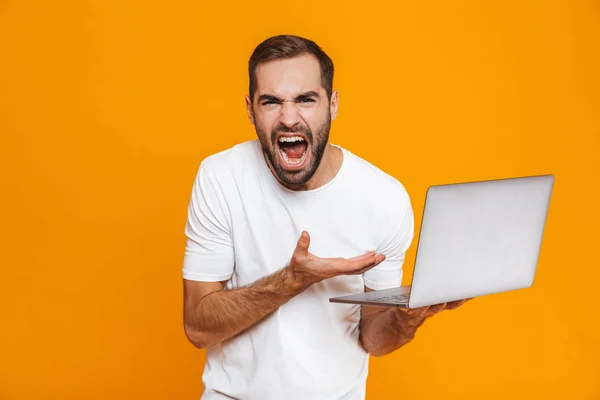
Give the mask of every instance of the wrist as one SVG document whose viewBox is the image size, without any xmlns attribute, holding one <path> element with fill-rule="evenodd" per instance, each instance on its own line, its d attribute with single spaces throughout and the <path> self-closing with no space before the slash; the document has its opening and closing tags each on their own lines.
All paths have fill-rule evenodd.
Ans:
<svg viewBox="0 0 600 400">
<path fill-rule="evenodd" d="M 312 284 L 317 283 L 320 279 L 309 273 L 301 271 L 296 270 L 289 264 L 285 269 L 287 273 L 286 275 L 288 279 L 289 284 L 293 289 L 301 291 L 306 289 L 312 285 Z"/>
</svg>

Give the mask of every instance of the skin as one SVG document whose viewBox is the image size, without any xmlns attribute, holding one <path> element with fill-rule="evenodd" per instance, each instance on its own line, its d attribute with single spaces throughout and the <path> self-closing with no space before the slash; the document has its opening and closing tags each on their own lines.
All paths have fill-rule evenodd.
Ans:
<svg viewBox="0 0 600 400">
<path fill-rule="evenodd" d="M 309 253 L 310 235 L 303 231 L 289 264 L 278 271 L 249 285 L 230 290 L 224 288 L 224 282 L 197 282 L 184 280 L 184 324 L 187 337 L 197 348 L 205 348 L 222 342 L 244 331 L 269 315 L 279 307 L 315 283 L 334 276 L 342 275 L 361 274 L 382 262 L 386 257 L 371 252 L 350 259 L 336 258 L 319 258 Z"/>
<path fill-rule="evenodd" d="M 419 327 L 429 318 L 445 310 L 454 310 L 470 299 L 468 299 L 413 309 L 395 307 L 375 306 L 361 306 L 360 339 L 363 348 L 372 355 L 377 357 L 386 355 L 407 344 L 413 340 Z M 373 291 L 365 287 L 365 291 Z"/>
<path fill-rule="evenodd" d="M 256 71 L 257 89 L 253 99 L 246 96 L 246 108 L 250 121 L 254 125 L 269 167 L 281 184 L 292 190 L 312 190 L 325 184 L 336 175 L 342 165 L 342 154 L 340 149 L 329 144 L 329 130 L 331 122 L 336 119 L 338 107 L 338 94 L 335 90 L 329 100 L 325 90 L 321 85 L 320 69 L 316 58 L 306 55 L 290 59 L 273 61 L 259 65 Z M 290 136 L 296 133 L 306 138 L 308 143 L 306 167 L 299 171 L 288 170 L 283 167 L 277 146 L 277 136 L 291 131 Z M 322 153 L 322 158 L 317 157 Z"/>
<path fill-rule="evenodd" d="M 254 126 L 262 146 L 266 162 L 276 179 L 287 188 L 299 191 L 316 189 L 333 179 L 341 167 L 343 157 L 340 149 L 329 144 L 329 129 L 338 112 L 338 92 L 333 90 L 330 99 L 322 86 L 319 65 L 315 57 L 305 55 L 291 59 L 270 61 L 259 65 L 256 71 L 257 89 L 252 99 L 246 95 L 246 107 L 249 119 Z M 197 348 L 205 348 L 225 341 L 243 332 L 268 316 L 279 307 L 317 282 L 336 276 L 361 274 L 383 262 L 386 255 L 369 252 L 349 259 L 339 258 L 320 258 L 310 253 L 310 234 L 303 231 L 289 263 L 276 272 L 248 285 L 233 289 L 225 289 L 225 282 L 201 282 L 184 280 L 184 325 L 186 336 Z M 388 354 L 410 342 L 418 329 L 427 319 L 443 310 L 456 309 L 463 301 L 414 309 L 373 306 L 361 306 L 360 341 L 365 350 L 376 357 Z M 292 136 L 301 135 L 308 143 L 306 159 L 301 167 L 287 167 L 279 154 L 278 139 L 282 135 Z"/>
</svg>

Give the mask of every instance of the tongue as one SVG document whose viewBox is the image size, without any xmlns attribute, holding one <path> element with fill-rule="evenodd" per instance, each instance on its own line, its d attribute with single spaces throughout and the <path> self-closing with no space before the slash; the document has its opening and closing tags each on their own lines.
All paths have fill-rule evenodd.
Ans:
<svg viewBox="0 0 600 400">
<path fill-rule="evenodd" d="M 288 158 L 292 158 L 297 159 L 301 158 L 307 148 L 307 144 L 304 140 L 300 142 L 288 142 L 280 143 L 281 148 L 286 154 Z"/>
</svg>

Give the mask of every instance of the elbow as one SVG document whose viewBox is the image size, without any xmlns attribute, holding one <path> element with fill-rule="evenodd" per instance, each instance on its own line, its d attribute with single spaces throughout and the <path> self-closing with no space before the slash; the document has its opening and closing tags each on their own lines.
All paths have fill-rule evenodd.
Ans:
<svg viewBox="0 0 600 400">
<path fill-rule="evenodd" d="M 367 350 L 367 351 L 370 356 L 377 357 L 382 357 L 390 353 L 383 351 L 379 349 L 373 349 L 371 350 Z"/>
<path fill-rule="evenodd" d="M 391 342 L 382 341 L 378 341 L 377 343 L 361 338 L 361 343 L 363 348 L 370 356 L 377 357 L 382 357 L 392 353 L 397 350 L 403 347 L 411 341 L 412 337 L 410 338 L 406 338 L 403 340 Z"/>
<path fill-rule="evenodd" d="M 365 349 L 367 351 L 370 356 L 377 357 L 377 358 L 385 356 L 392 353 L 400 348 L 404 346 L 404 344 L 394 348 L 388 349 L 381 348 Z"/>
<path fill-rule="evenodd" d="M 381 347 L 370 345 L 366 345 L 366 347 L 363 343 L 363 347 L 367 353 L 371 356 L 376 357 L 382 357 L 390 353 L 390 351 L 385 351 L 387 350 Z"/>
<path fill-rule="evenodd" d="M 189 342 L 197 348 L 200 349 L 204 349 L 209 348 L 211 344 L 208 339 L 206 334 L 200 329 L 185 324 L 184 331 L 185 329 L 185 334 Z"/>
<path fill-rule="evenodd" d="M 387 354 L 383 351 L 382 351 L 381 347 L 376 345 L 363 336 L 361 335 L 360 339 L 360 343 L 365 351 L 366 352 L 370 355 L 376 357 L 381 357 Z"/>
</svg>

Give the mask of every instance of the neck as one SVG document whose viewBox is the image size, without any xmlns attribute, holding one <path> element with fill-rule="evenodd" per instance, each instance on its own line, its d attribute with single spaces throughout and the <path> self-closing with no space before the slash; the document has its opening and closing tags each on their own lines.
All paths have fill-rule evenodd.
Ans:
<svg viewBox="0 0 600 400">
<path fill-rule="evenodd" d="M 318 168 L 310 180 L 306 184 L 298 185 L 291 185 L 281 182 L 270 163 L 263 152 L 263 155 L 268 166 L 271 172 L 279 182 L 281 184 L 290 190 L 299 191 L 306 191 L 313 190 L 325 185 L 335 178 L 341 167 L 343 160 L 342 150 L 328 143 L 323 154 L 323 156 Z"/>
</svg>

